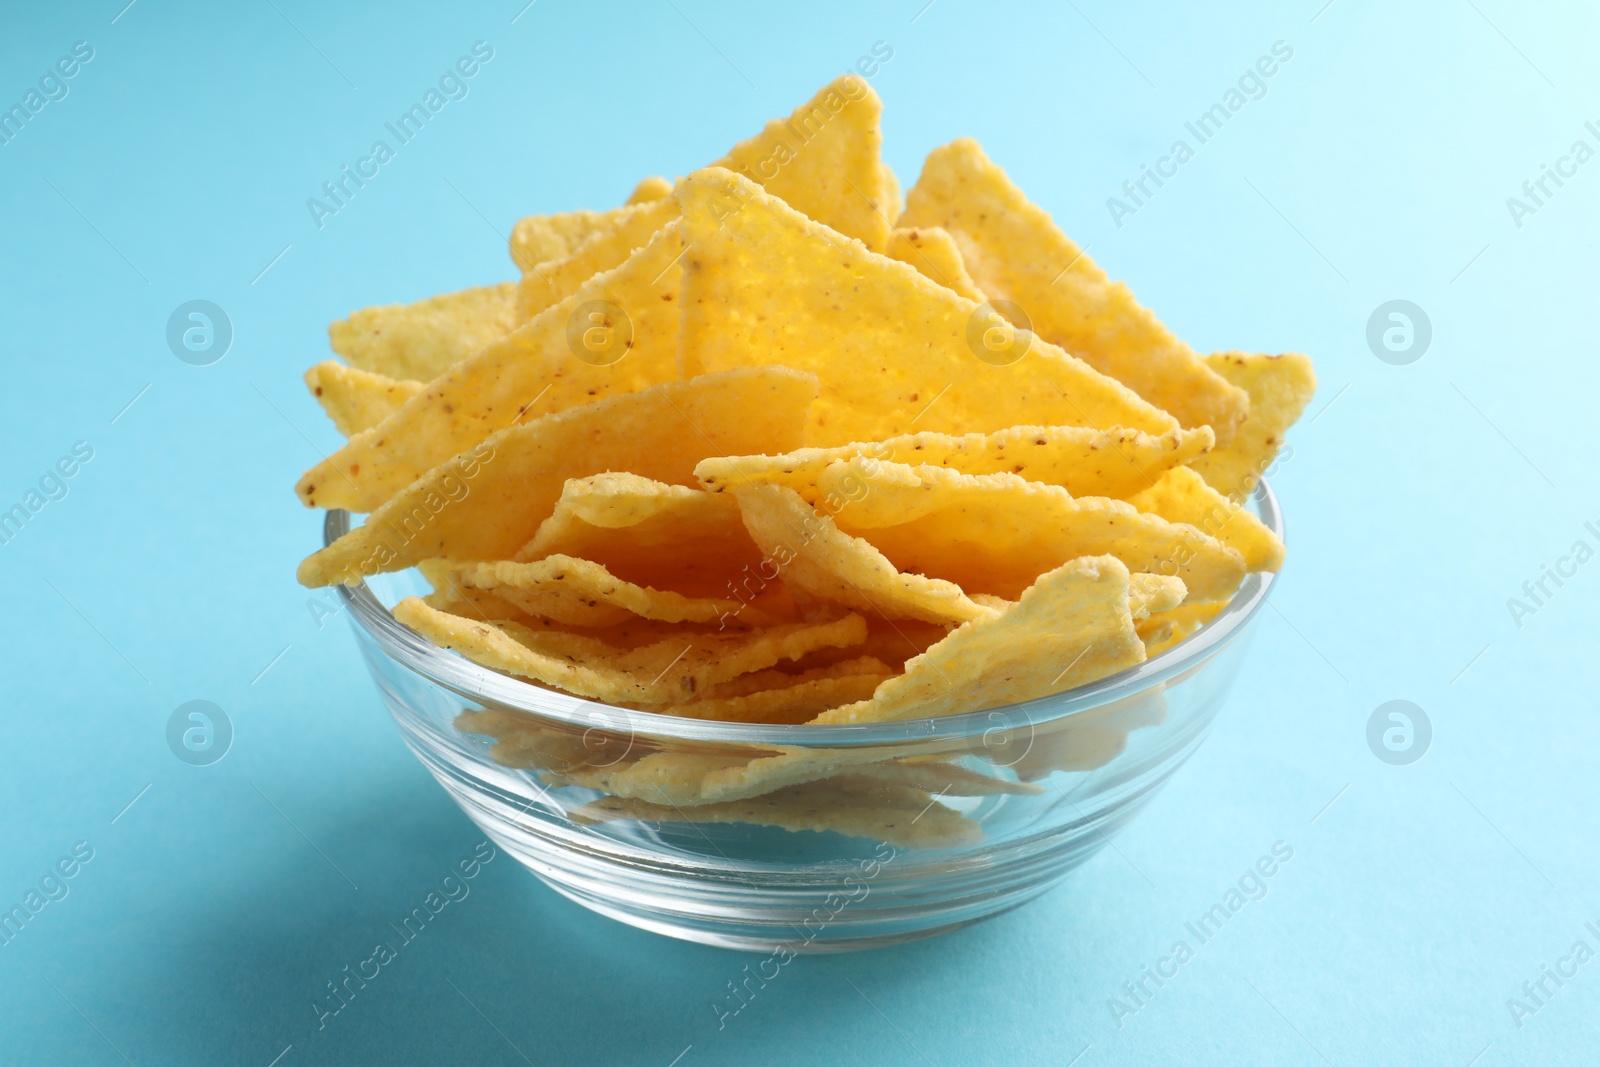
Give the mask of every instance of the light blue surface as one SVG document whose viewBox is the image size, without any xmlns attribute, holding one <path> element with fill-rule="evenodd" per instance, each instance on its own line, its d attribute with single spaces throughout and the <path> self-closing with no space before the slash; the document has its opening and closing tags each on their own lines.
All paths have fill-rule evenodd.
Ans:
<svg viewBox="0 0 1600 1067">
<path fill-rule="evenodd" d="M 0 104 L 10 105 L 79 40 L 95 54 L 1 152 L 0 507 L 10 507 L 80 440 L 94 455 L 0 553 L 5 674 L 0 903 L 9 908 L 80 840 L 94 856 L 0 953 L 0 1062 L 36 1064 L 502 1063 L 693 1064 L 1595 1063 L 1600 1032 L 1600 961 L 1590 961 L 1519 1025 L 1506 1003 L 1600 926 L 1595 638 L 1600 564 L 1589 563 L 1517 627 L 1505 603 L 1600 521 L 1595 464 L 1595 250 L 1600 162 L 1589 162 L 1518 228 L 1505 203 L 1599 119 L 1592 8 L 1485 0 L 1187 5 L 811 4 L 762 9 L 696 0 L 586 7 L 555 0 L 452 7 L 251 2 L 235 6 L 117 1 L 11 7 L 0 35 Z M 720 1031 L 713 1007 L 749 957 L 664 940 L 586 913 L 501 856 L 322 1031 L 310 1004 L 480 840 L 401 744 L 331 603 L 292 582 L 321 522 L 292 498 L 293 478 L 338 440 L 298 380 L 326 352 L 324 326 L 353 309 L 511 277 L 504 236 L 521 213 L 618 204 L 641 175 L 686 173 L 793 106 L 882 40 L 895 52 L 871 82 L 885 101 L 886 156 L 909 187 L 928 148 L 974 135 L 1032 196 L 1196 347 L 1309 351 L 1322 385 L 1274 482 L 1290 522 L 1290 562 L 1235 696 L 1204 748 L 1121 838 L 1038 903 L 956 935 L 869 955 L 795 961 Z M 426 129 L 319 231 L 304 203 L 481 39 L 495 55 Z M 1136 214 L 1114 225 L 1105 203 L 1278 40 L 1294 58 Z M 1267 888 L 1120 1026 L 1108 1004 L 1278 841 L 1294 850 Z M 176 360 L 163 338 L 173 308 L 198 297 L 226 308 L 236 334 L 226 358 L 203 368 Z M 187 767 L 166 747 L 167 716 L 193 698 L 226 708 L 237 737 L 221 763 Z M 1435 336 L 1420 362 L 1389 366 L 1366 347 L 1368 314 L 1395 297 L 1426 308 Z M 1421 762 L 1390 767 L 1367 748 L 1368 715 L 1395 697 L 1424 707 L 1435 735 Z"/>
</svg>

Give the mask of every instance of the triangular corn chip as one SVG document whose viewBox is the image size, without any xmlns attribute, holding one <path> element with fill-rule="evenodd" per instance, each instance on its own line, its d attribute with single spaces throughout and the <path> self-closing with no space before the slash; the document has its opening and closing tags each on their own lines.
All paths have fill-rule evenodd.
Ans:
<svg viewBox="0 0 1600 1067">
<path fill-rule="evenodd" d="M 521 321 L 516 310 L 517 282 L 506 282 L 431 297 L 412 304 L 375 306 L 363 309 L 329 326 L 330 343 L 334 351 L 354 367 L 401 380 L 430 381 L 461 360 L 510 334 Z"/>
<path fill-rule="evenodd" d="M 1283 542 L 1256 517 L 1208 485 L 1200 475 L 1187 466 L 1168 470 L 1154 486 L 1131 496 L 1129 500 L 1139 511 L 1155 514 L 1171 522 L 1191 525 L 1240 552 L 1249 571 L 1276 571 L 1282 566 L 1285 550 Z"/>
<path fill-rule="evenodd" d="M 1298 353 L 1272 355 L 1225 351 L 1207 356 L 1207 362 L 1215 371 L 1250 394 L 1250 412 L 1233 442 L 1193 461 L 1191 465 L 1213 488 L 1236 501 L 1243 501 L 1272 463 L 1282 444 L 1286 430 L 1299 418 L 1315 391 L 1316 379 L 1310 358 Z"/>
<path fill-rule="evenodd" d="M 600 398 L 633 392 L 676 378 L 678 240 L 676 227 L 669 227 L 613 271 L 595 276 L 562 303 L 550 308 L 505 338 L 457 364 L 379 425 L 358 435 L 304 475 L 296 489 L 305 505 L 371 511 L 440 463 L 471 448 L 498 430 L 540 414 L 562 411 Z M 591 344 L 590 331 L 598 331 L 598 349 Z"/>
<path fill-rule="evenodd" d="M 953 581 L 971 595 L 982 591 L 1013 600 L 1038 576 L 1078 556 L 1113 555 L 1133 571 L 1181 577 L 1192 599 L 1207 600 L 1231 597 L 1246 573 L 1241 554 L 1194 528 L 1142 513 L 1128 503 L 1097 497 L 1073 497 L 1064 489 L 1007 474 L 967 475 L 942 468 L 858 461 L 837 461 L 822 474 L 821 491 L 846 497 L 834 516 L 841 529 L 868 539 L 900 570 Z"/>
<path fill-rule="evenodd" d="M 938 227 L 902 228 L 891 231 L 885 253 L 891 258 L 911 265 L 926 277 L 970 300 L 982 303 L 986 298 L 966 269 L 955 241 L 948 232 Z"/>
<path fill-rule="evenodd" d="M 538 560 L 557 553 L 595 561 L 625 580 L 702 596 L 733 596 L 747 601 L 760 594 L 761 588 L 745 588 L 744 581 L 759 583 L 758 571 L 762 556 L 744 526 L 736 502 L 729 496 L 663 483 L 629 473 L 615 472 L 567 481 L 552 514 L 514 557 L 520 561 Z"/>
<path fill-rule="evenodd" d="M 828 601 L 861 611 L 869 617 L 918 619 L 936 623 L 958 623 L 992 614 L 991 610 L 972 603 L 955 584 L 913 573 L 901 573 L 870 543 L 839 531 L 832 518 L 816 511 L 793 490 L 780 486 L 759 485 L 733 489 L 749 533 L 786 584 Z"/>
<path fill-rule="evenodd" d="M 679 215 L 677 200 L 668 197 L 620 209 L 610 225 L 598 230 L 564 258 L 538 264 L 524 274 L 518 287 L 517 313 L 524 322 L 565 299 L 598 273 L 611 270 L 649 243 L 660 230 Z"/>
<path fill-rule="evenodd" d="M 823 390 L 807 427 L 807 445 L 822 446 L 877 439 L 921 429 L 953 433 L 986 432 L 1017 424 L 1121 426 L 1161 433 L 1177 424 L 1118 383 L 1025 331 L 999 330 L 977 304 L 922 276 L 913 267 L 864 250 L 859 244 L 807 218 L 738 175 L 714 168 L 690 174 L 678 187 L 690 253 L 684 257 L 682 355 L 685 373 L 773 361 L 817 373 Z M 1001 356 L 986 338 L 997 329 L 1009 339 Z"/>
<path fill-rule="evenodd" d="M 738 617 L 745 606 L 739 601 L 692 597 L 622 581 L 596 563 L 563 555 L 553 555 L 535 562 L 524 563 L 504 561 L 467 564 L 452 572 L 450 580 L 457 588 L 485 591 L 531 615 L 577 626 L 608 626 L 634 616 L 668 622 L 713 623 L 725 615 Z M 744 611 L 740 621 L 747 626 L 763 622 L 754 611 Z"/>
<path fill-rule="evenodd" d="M 660 704 L 680 702 L 718 682 L 796 658 L 816 648 L 857 644 L 865 635 L 865 625 L 859 616 L 849 615 L 829 623 L 793 623 L 758 630 L 723 633 L 685 632 L 634 648 L 586 647 L 582 661 L 537 646 L 555 634 L 536 634 L 515 623 L 472 620 L 441 612 L 412 596 L 395 605 L 393 617 L 442 647 L 451 649 L 482 666 L 557 687 L 578 696 L 615 703 Z"/>
<path fill-rule="evenodd" d="M 934 150 L 927 158 L 921 177 L 907 196 L 907 209 L 896 225 L 903 227 L 939 226 L 951 232 L 959 243 L 968 272 L 988 298 L 1019 305 L 1036 333 L 1123 383 L 1152 404 L 1171 413 L 1183 427 L 1212 426 L 1220 443 L 1229 439 L 1249 408 L 1246 396 L 1210 370 L 1202 360 L 1135 299 L 1125 283 L 1114 282 L 1061 231 L 1047 213 L 1027 200 L 972 139 L 961 139 Z"/>
<path fill-rule="evenodd" d="M 1129 576 L 1127 568 L 1112 556 L 1077 558 L 1043 576 L 1006 612 L 966 624 L 907 664 L 905 673 L 880 685 L 872 699 L 826 712 L 813 721 L 819 725 L 878 722 L 983 710 L 1040 698 L 1079 686 L 1133 666 L 1146 658 L 1129 613 Z"/>
<path fill-rule="evenodd" d="M 864 79 L 853 73 L 839 76 L 786 118 L 770 120 L 759 134 L 737 145 L 713 166 L 739 172 L 806 216 L 880 251 L 884 247 L 893 217 L 891 197 L 895 194 L 881 161 L 880 100 Z"/>
<path fill-rule="evenodd" d="M 709 453 L 778 450 L 793 447 L 816 386 L 813 377 L 786 368 L 762 367 L 660 385 L 644 392 L 617 396 L 502 430 L 455 458 L 431 470 L 377 510 L 363 524 L 302 562 L 298 576 L 303 585 L 321 586 L 408 567 L 422 560 L 444 557 L 464 561 L 505 560 L 523 546 L 552 511 L 566 480 L 620 467 L 669 482 L 689 483 L 694 465 Z"/>
<path fill-rule="evenodd" d="M 314 366 L 306 372 L 304 379 L 308 387 L 341 434 L 348 438 L 379 423 L 411 397 L 426 388 L 423 382 L 402 381 L 328 360 Z"/>
<path fill-rule="evenodd" d="M 513 261 L 520 271 L 529 272 L 537 264 L 565 258 L 591 237 L 612 227 L 625 217 L 625 208 L 669 197 L 672 191 L 671 183 L 660 177 L 648 177 L 638 183 L 623 207 L 602 211 L 581 210 L 547 215 L 529 216 L 519 220 L 514 226 L 510 240 L 510 251 Z"/>
<path fill-rule="evenodd" d="M 574 822 L 603 822 L 623 819 L 665 823 L 717 824 L 728 823 L 774 826 L 791 831 L 831 832 L 883 842 L 908 849 L 946 848 L 977 843 L 984 838 L 978 823 L 940 803 L 925 790 L 879 781 L 864 775 L 799 785 L 745 800 L 686 807 L 608 796 L 568 812 Z"/>
<path fill-rule="evenodd" d="M 800 724 L 831 708 L 869 698 L 880 683 L 893 675 L 886 669 L 879 673 L 856 673 L 796 682 L 790 685 L 760 690 L 739 696 L 707 699 L 690 703 L 661 706 L 662 714 L 707 720 L 775 724 Z"/>
<path fill-rule="evenodd" d="M 1206 451 L 1213 439 L 1210 429 L 1173 430 L 1157 435 L 1115 427 L 1104 430 L 1081 427 L 1015 426 L 989 434 L 952 435 L 928 432 L 835 447 L 802 449 L 784 455 L 710 457 L 695 468 L 698 479 L 714 493 L 738 485 L 769 483 L 792 487 L 810 502 L 818 503 L 817 481 L 823 469 L 836 460 L 860 457 L 886 462 L 942 466 L 968 474 L 1012 473 L 1029 480 L 1062 486 L 1075 496 L 1104 496 L 1121 499 L 1154 485 L 1165 471 L 1188 462 Z"/>
</svg>

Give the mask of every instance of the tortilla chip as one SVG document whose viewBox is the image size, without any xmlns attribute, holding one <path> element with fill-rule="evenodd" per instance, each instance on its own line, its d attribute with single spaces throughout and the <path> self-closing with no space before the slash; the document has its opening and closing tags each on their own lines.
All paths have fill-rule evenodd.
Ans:
<svg viewBox="0 0 1600 1067">
<path fill-rule="evenodd" d="M 822 446 L 872 440 L 922 429 L 952 433 L 987 432 L 1018 424 L 1121 426 L 1161 433 L 1177 424 L 1123 386 L 1026 331 L 1007 331 L 1020 357 L 1001 366 L 987 361 L 990 351 L 971 339 L 985 337 L 985 310 L 901 263 L 863 250 L 857 243 L 807 218 L 738 175 L 714 168 L 692 174 L 679 185 L 678 197 L 684 208 L 684 237 L 693 248 L 684 261 L 681 360 L 686 373 L 773 361 L 818 373 L 823 391 L 807 425 L 806 444 Z"/>
<path fill-rule="evenodd" d="M 989 160 L 975 141 L 963 138 L 930 152 L 899 224 L 903 227 L 939 226 L 953 233 L 970 274 L 989 299 L 1009 301 L 1023 309 L 1033 331 L 1124 384 L 1153 405 L 1171 413 L 1183 427 L 1212 426 L 1220 443 L 1229 440 L 1248 409 L 1247 396 L 1216 374 L 1148 310 L 1138 303 L 1125 283 L 1114 282 L 1062 232 L 1046 212 L 1027 200 L 1000 168 Z"/>
<path fill-rule="evenodd" d="M 511 256 L 518 269 L 525 273 L 534 269 L 535 265 L 566 258 L 597 233 L 609 232 L 630 217 L 626 208 L 670 197 L 673 185 L 661 177 L 648 177 L 638 183 L 623 207 L 602 211 L 581 210 L 554 214 L 524 217 L 515 224 L 510 241 Z"/>
<path fill-rule="evenodd" d="M 1140 512 L 1156 514 L 1170 522 L 1189 524 L 1240 552 L 1249 571 L 1276 571 L 1282 566 L 1285 550 L 1283 542 L 1255 516 L 1214 489 L 1195 470 L 1181 466 L 1166 472 L 1154 486 L 1128 498 Z"/>
<path fill-rule="evenodd" d="M 535 562 L 501 562 L 466 564 L 451 575 L 455 586 L 485 591 L 528 614 L 578 626 L 611 626 L 634 616 L 668 622 L 712 623 L 725 615 L 736 615 L 744 605 L 738 601 L 689 597 L 620 580 L 597 563 L 564 555 L 552 555 Z M 764 621 L 748 610 L 741 621 L 747 625 L 757 625 Z"/>
<path fill-rule="evenodd" d="M 567 481 L 551 516 L 542 523 L 533 538 L 515 554 L 518 561 L 531 561 L 558 553 L 596 561 L 622 579 L 702 596 L 731 596 L 748 601 L 765 591 L 757 570 L 763 557 L 744 527 L 737 504 L 732 497 L 660 482 L 628 473 L 615 472 Z"/>
<path fill-rule="evenodd" d="M 970 300 L 982 303 L 987 299 L 966 270 L 956 243 L 949 233 L 938 227 L 896 229 L 890 232 L 885 254 L 891 258 L 911 265 L 926 277 Z"/>
<path fill-rule="evenodd" d="M 458 617 L 433 609 L 420 599 L 410 596 L 394 606 L 393 617 L 435 643 L 487 668 L 558 687 L 578 696 L 615 703 L 664 704 L 680 702 L 718 682 L 804 655 L 815 648 L 857 644 L 865 637 L 865 622 L 857 615 L 822 624 L 795 623 L 746 632 L 716 634 L 686 631 L 636 648 L 619 649 L 588 639 L 581 658 L 552 652 L 554 633 L 536 634 L 513 622 L 492 623 Z"/>
<path fill-rule="evenodd" d="M 902 186 L 897 176 L 887 163 L 880 163 L 883 177 L 885 201 L 887 209 L 885 213 L 892 226 L 894 221 L 903 213 L 904 205 Z"/>
<path fill-rule="evenodd" d="M 841 532 L 829 515 L 818 513 L 795 492 L 782 486 L 760 485 L 733 489 L 748 531 L 772 567 L 788 586 L 802 589 L 829 602 L 853 608 L 873 617 L 918 619 L 935 623 L 958 623 L 991 615 L 991 611 L 971 602 L 957 585 L 916 574 L 901 573 L 869 542 Z"/>
<path fill-rule="evenodd" d="M 314 366 L 307 371 L 304 377 L 306 384 L 342 435 L 349 437 L 379 423 L 408 399 L 425 388 L 424 383 L 398 380 L 328 360 Z"/>
<path fill-rule="evenodd" d="M 412 304 L 375 306 L 363 309 L 329 326 L 330 343 L 334 351 L 354 367 L 399 380 L 430 382 L 456 363 L 510 334 L 521 323 L 516 310 L 516 282 L 506 282 L 431 297 Z"/>
<path fill-rule="evenodd" d="M 422 560 L 444 557 L 465 562 L 506 559 L 523 546 L 552 511 L 567 479 L 623 467 L 668 482 L 690 482 L 694 464 L 708 454 L 793 448 L 816 385 L 813 377 L 781 367 L 762 367 L 664 384 L 645 392 L 616 396 L 500 431 L 463 454 L 431 470 L 377 510 L 363 524 L 301 562 L 298 575 L 303 585 L 321 586 L 404 568 Z"/>
<path fill-rule="evenodd" d="M 871 696 L 877 685 L 892 675 L 886 668 L 880 673 L 855 673 L 825 678 L 815 678 L 779 688 L 765 689 L 739 696 L 709 699 L 660 707 L 660 712 L 669 715 L 707 720 L 775 724 L 800 724 L 831 708 L 865 699 Z"/>
<path fill-rule="evenodd" d="M 1229 601 L 1221 600 L 1209 602 L 1195 602 L 1152 613 L 1147 619 L 1137 622 L 1136 629 L 1146 646 L 1147 656 L 1152 657 L 1193 635 L 1226 607 Z"/>
<path fill-rule="evenodd" d="M 1288 428 L 1299 418 L 1315 391 L 1316 379 L 1310 358 L 1298 353 L 1272 355 L 1225 351 L 1207 356 L 1207 362 L 1215 371 L 1250 394 L 1250 413 L 1230 446 L 1217 449 L 1190 464 L 1215 489 L 1239 503 L 1246 498 L 1275 459 Z"/>
<path fill-rule="evenodd" d="M 1040 577 L 1008 611 L 963 625 L 919 657 L 907 662 L 905 673 L 881 684 L 872 699 L 826 712 L 812 722 L 826 725 L 891 721 L 982 710 L 1032 700 L 1071 689 L 1143 662 L 1146 653 L 1135 632 L 1129 609 L 1129 575 L 1126 565 L 1110 555 L 1076 559 Z"/>
<path fill-rule="evenodd" d="M 884 842 L 909 849 L 945 848 L 977 843 L 984 838 L 978 823 L 936 801 L 924 790 L 880 782 L 865 776 L 796 786 L 750 799 L 686 808 L 609 796 L 568 812 L 574 822 L 602 822 L 625 819 L 665 823 L 738 823 L 779 827 L 791 831 L 832 832 Z"/>
<path fill-rule="evenodd" d="M 710 457 L 696 468 L 696 475 L 706 488 L 716 493 L 735 485 L 770 483 L 793 488 L 814 505 L 821 499 L 816 485 L 823 469 L 836 460 L 866 457 L 871 460 L 947 467 L 966 474 L 1011 473 L 1028 480 L 1063 486 L 1074 496 L 1104 496 L 1121 499 L 1154 485 L 1163 473 L 1206 452 L 1213 439 L 1210 429 L 1173 430 L 1157 435 L 1115 427 L 1103 430 L 1080 427 L 1015 426 L 989 434 L 952 435 L 927 432 L 830 448 L 808 448 L 781 455 Z"/>
<path fill-rule="evenodd" d="M 1011 474 L 968 475 L 938 467 L 880 463 L 859 459 L 830 464 L 819 481 L 822 493 L 844 499 L 834 516 L 839 528 L 871 541 L 899 570 L 953 581 L 970 595 L 983 592 L 1014 600 L 1040 575 L 1076 557 L 1110 554 L 1137 572 L 1181 577 L 1192 599 L 1209 600 L 1231 596 L 1245 575 L 1244 559 L 1238 552 L 1193 528 L 1140 512 L 1130 504 L 1099 497 L 1073 497 L 1061 487 L 1028 481 Z"/>
<path fill-rule="evenodd" d="M 615 270 L 593 277 L 568 299 L 449 370 L 382 423 L 358 435 L 303 476 L 296 490 L 306 505 L 370 512 L 433 468 L 485 440 L 491 433 L 532 418 L 677 379 L 678 314 L 672 299 L 678 289 L 674 259 L 680 250 L 676 227 L 669 227 Z M 579 357 L 573 330 L 585 332 L 579 317 L 587 307 L 598 302 L 622 311 L 632 323 L 624 355 L 603 365 Z M 624 340 L 620 326 L 610 335 L 617 344 Z"/>
<path fill-rule="evenodd" d="M 679 215 L 677 201 L 669 197 L 621 209 L 609 225 L 599 229 L 564 258 L 543 263 L 525 272 L 518 288 L 517 313 L 525 321 L 566 299 L 598 273 L 612 270 L 650 242 L 659 231 Z M 676 256 L 682 247 L 673 247 L 671 255 Z M 664 259 L 657 266 L 658 271 L 667 265 Z M 669 300 L 674 297 L 657 296 Z"/>
<path fill-rule="evenodd" d="M 758 135 L 741 142 L 713 166 L 738 172 L 807 217 L 880 251 L 885 245 L 892 218 L 891 190 L 881 158 L 881 101 L 864 79 L 850 72 L 835 79 L 785 119 L 770 120 Z"/>
<path fill-rule="evenodd" d="M 782 689 L 807 682 L 865 675 L 891 675 L 899 670 L 870 655 L 859 655 L 859 646 L 848 650 L 840 649 L 831 650 L 850 657 L 828 665 L 798 671 L 799 664 L 809 657 L 783 668 L 754 672 L 718 684 L 707 691 L 702 699 L 726 699 L 746 696 L 767 690 Z"/>
</svg>

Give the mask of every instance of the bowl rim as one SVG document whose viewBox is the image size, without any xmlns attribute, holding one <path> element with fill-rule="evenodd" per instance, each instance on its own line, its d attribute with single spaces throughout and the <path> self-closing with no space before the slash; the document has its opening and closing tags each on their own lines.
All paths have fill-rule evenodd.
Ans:
<svg viewBox="0 0 1600 1067">
<path fill-rule="evenodd" d="M 667 741 L 710 742 L 732 745 L 837 748 L 965 738 L 1001 729 L 1037 726 L 1119 701 L 1149 690 L 1207 660 L 1243 634 L 1265 604 L 1278 576 L 1270 571 L 1249 574 L 1228 605 L 1194 635 L 1135 666 L 1071 690 L 1015 704 L 948 715 L 866 724 L 814 726 L 739 723 L 678 717 L 651 711 L 635 711 L 549 690 L 484 667 L 436 645 L 395 619 L 363 579 L 336 588 L 352 620 L 388 657 L 407 669 L 476 703 L 513 710 L 575 726 Z M 1264 476 L 1252 494 L 1260 521 L 1282 540 L 1286 537 L 1281 507 Z M 350 513 L 342 509 L 328 510 L 324 524 L 324 545 L 330 544 L 350 529 Z"/>
</svg>

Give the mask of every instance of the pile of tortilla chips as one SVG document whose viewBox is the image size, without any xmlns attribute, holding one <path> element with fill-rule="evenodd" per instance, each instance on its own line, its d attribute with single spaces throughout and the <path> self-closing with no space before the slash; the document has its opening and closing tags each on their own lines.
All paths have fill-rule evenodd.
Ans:
<svg viewBox="0 0 1600 1067">
<path fill-rule="evenodd" d="M 300 564 L 300 582 L 317 587 L 418 566 L 435 590 L 394 607 L 401 622 L 477 663 L 552 690 L 663 715 L 770 724 L 863 724 L 987 709 L 1058 693 L 1128 668 L 1193 634 L 1223 607 L 1249 572 L 1279 568 L 1284 545 L 1242 505 L 1315 389 L 1310 361 L 1302 354 L 1196 353 L 1098 267 L 968 139 L 934 149 L 906 197 L 881 157 L 880 100 L 852 73 L 676 185 L 648 177 L 620 208 L 533 216 L 517 222 L 510 246 L 521 280 L 358 312 L 329 330 L 339 361 L 312 367 L 306 381 L 348 442 L 299 480 L 304 504 L 369 513 L 365 522 Z M 463 717 L 463 728 L 500 737 L 497 758 L 609 794 L 592 818 L 642 818 L 650 806 L 791 826 L 886 824 L 931 796 L 1021 786 L 945 764 L 819 759 L 810 752 L 597 754 L 516 716 L 486 710 Z M 1016 766 L 1046 774 L 1090 759 L 1070 744 Z M 967 833 L 932 817 L 915 834 Z"/>
</svg>

